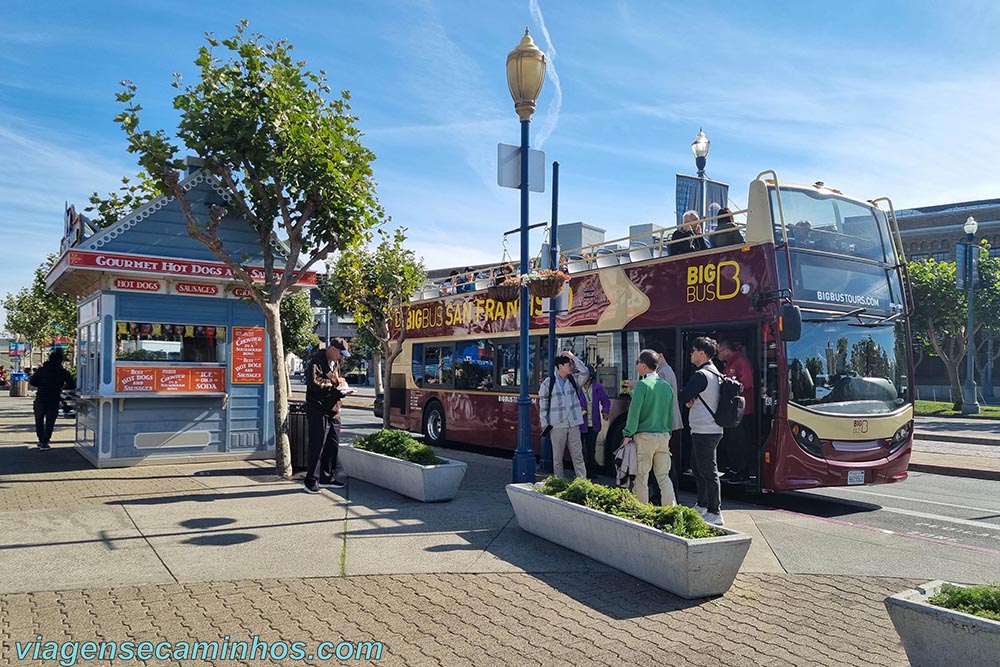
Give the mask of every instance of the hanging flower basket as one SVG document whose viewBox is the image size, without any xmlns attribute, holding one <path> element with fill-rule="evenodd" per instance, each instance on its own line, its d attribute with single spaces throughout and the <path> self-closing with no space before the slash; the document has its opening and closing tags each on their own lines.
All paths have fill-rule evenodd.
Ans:
<svg viewBox="0 0 1000 667">
<path fill-rule="evenodd" d="M 538 271 L 534 271 L 521 277 L 522 283 L 526 285 L 530 293 L 534 296 L 540 298 L 553 298 L 558 296 L 562 291 L 569 277 L 566 273 L 549 269 L 543 269 Z"/>
<path fill-rule="evenodd" d="M 512 302 L 517 300 L 520 295 L 520 286 L 516 283 L 511 284 L 505 284 L 490 286 L 487 287 L 487 294 L 488 298 L 501 302 Z"/>
</svg>

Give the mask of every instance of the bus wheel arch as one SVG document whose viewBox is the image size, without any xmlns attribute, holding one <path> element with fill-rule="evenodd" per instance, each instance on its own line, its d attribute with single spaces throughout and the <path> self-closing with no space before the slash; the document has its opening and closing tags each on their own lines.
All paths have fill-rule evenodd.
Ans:
<svg viewBox="0 0 1000 667">
<path fill-rule="evenodd" d="M 425 406 L 422 424 L 422 432 L 424 436 L 424 443 L 431 446 L 438 446 L 446 443 L 446 420 L 443 406 L 439 400 L 432 400 Z"/>
</svg>

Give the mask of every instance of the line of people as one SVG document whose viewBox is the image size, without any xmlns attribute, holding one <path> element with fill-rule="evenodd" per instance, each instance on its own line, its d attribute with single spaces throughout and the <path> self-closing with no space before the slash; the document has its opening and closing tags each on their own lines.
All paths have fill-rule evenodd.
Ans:
<svg viewBox="0 0 1000 667">
<path fill-rule="evenodd" d="M 735 480 L 749 479 L 752 463 L 751 450 L 752 434 L 753 378 L 750 365 L 738 343 L 698 337 L 691 344 L 690 359 L 695 371 L 684 386 L 679 389 L 676 375 L 666 360 L 666 346 L 655 340 L 639 353 L 635 367 L 638 380 L 629 383 L 632 393 L 623 434 L 623 447 L 635 447 L 635 484 L 628 485 L 640 502 L 650 502 L 648 481 L 651 473 L 659 489 L 660 505 L 676 504 L 676 472 L 672 480 L 670 442 L 673 432 L 684 430 L 680 405 L 688 407 L 688 427 L 691 445 L 691 464 L 697 490 L 696 510 L 711 524 L 723 525 L 718 459 L 720 449 L 732 468 L 726 474 Z M 554 374 L 542 382 L 539 393 L 539 410 L 542 434 L 551 438 L 554 474 L 564 476 L 564 453 L 568 447 L 576 477 L 590 477 L 598 465 L 594 458 L 597 437 L 610 415 L 610 400 L 602 385 L 596 381 L 595 370 L 587 366 L 568 349 L 555 358 Z M 715 416 L 719 405 L 722 374 L 736 378 L 743 386 L 747 406 L 744 419 L 738 427 L 725 429 L 716 423 Z M 721 374 L 713 362 L 717 355 L 726 364 Z"/>
</svg>

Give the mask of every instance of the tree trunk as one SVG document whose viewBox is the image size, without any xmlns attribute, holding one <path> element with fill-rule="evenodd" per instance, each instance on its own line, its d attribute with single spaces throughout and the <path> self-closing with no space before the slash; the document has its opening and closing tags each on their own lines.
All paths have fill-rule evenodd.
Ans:
<svg viewBox="0 0 1000 667">
<path fill-rule="evenodd" d="M 270 354 L 272 361 L 272 378 L 275 396 L 274 409 L 274 424 L 276 459 L 276 475 L 289 479 L 292 475 L 290 451 L 290 443 L 288 435 L 288 400 L 290 389 L 284 363 L 283 345 L 280 322 L 280 303 L 267 303 L 263 308 L 270 347 Z"/>
<path fill-rule="evenodd" d="M 384 392 L 383 371 L 383 357 L 382 352 L 377 350 L 373 352 L 374 380 L 374 389 L 376 394 Z"/>
<path fill-rule="evenodd" d="M 959 376 L 958 364 L 949 359 L 943 359 L 949 379 L 951 387 L 951 393 L 953 404 L 953 410 L 960 411 L 964 402 L 961 383 Z"/>
<path fill-rule="evenodd" d="M 390 420 L 391 408 L 390 395 L 392 364 L 395 358 L 400 355 L 398 350 L 395 354 L 391 354 L 391 342 L 387 347 L 384 351 L 386 361 L 382 370 L 383 374 L 383 429 L 387 431 L 390 427 Z"/>
</svg>

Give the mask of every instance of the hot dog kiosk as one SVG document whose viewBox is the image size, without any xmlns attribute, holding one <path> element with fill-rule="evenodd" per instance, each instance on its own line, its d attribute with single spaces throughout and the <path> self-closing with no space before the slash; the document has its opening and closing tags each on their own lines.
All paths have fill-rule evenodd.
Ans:
<svg viewBox="0 0 1000 667">
<path fill-rule="evenodd" d="M 78 297 L 77 384 L 80 395 L 75 441 L 78 452 L 98 467 L 189 461 L 274 457 L 272 362 L 260 308 L 249 299 L 248 289 L 233 281 L 231 271 L 202 244 L 188 235 L 184 216 L 174 196 L 160 196 L 107 228 L 94 228 L 85 217 L 67 208 L 60 258 L 47 277 L 49 290 Z M 219 234 L 230 256 L 238 257 L 253 275 L 262 275 L 263 255 L 255 232 L 243 218 L 233 215 L 227 193 L 206 170 L 190 170 L 182 184 L 195 217 L 205 220 L 210 204 L 224 205 L 231 211 L 221 223 Z M 284 267 L 285 247 L 278 241 L 272 243 L 276 266 Z M 315 284 L 316 275 L 305 274 L 299 285 Z"/>
</svg>

